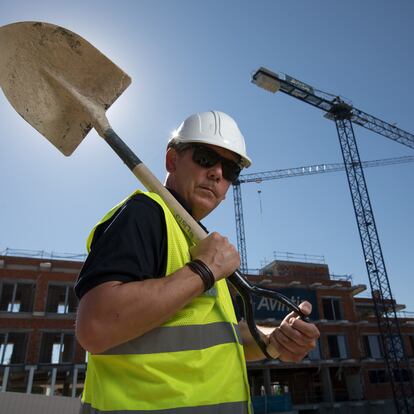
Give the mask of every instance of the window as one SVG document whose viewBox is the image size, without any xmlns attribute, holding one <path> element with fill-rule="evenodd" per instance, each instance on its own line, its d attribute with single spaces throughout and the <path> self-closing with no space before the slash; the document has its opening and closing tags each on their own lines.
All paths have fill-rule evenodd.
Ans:
<svg viewBox="0 0 414 414">
<path fill-rule="evenodd" d="M 338 298 L 322 298 L 322 301 L 323 311 L 325 319 L 330 320 L 341 320 L 342 318 L 342 314 L 341 310 L 340 301 Z"/>
<path fill-rule="evenodd" d="M 367 335 L 363 337 L 364 348 L 365 350 L 365 355 L 370 358 L 380 359 L 384 356 L 382 343 L 381 338 L 379 335 Z"/>
<path fill-rule="evenodd" d="M 369 379 L 370 383 L 375 384 L 384 383 L 388 382 L 388 376 L 385 370 L 371 370 L 367 373 L 369 373 Z"/>
<path fill-rule="evenodd" d="M 27 334 L 19 332 L 8 332 L 4 333 L 0 333 L 0 365 L 21 364 L 25 362 L 26 346 L 27 341 L 26 338 Z"/>
<path fill-rule="evenodd" d="M 53 332 L 43 333 L 41 346 L 40 353 L 40 363 L 52 363 L 50 364 L 68 363 L 73 362 L 74 353 L 75 345 L 75 338 L 73 333 Z"/>
<path fill-rule="evenodd" d="M 331 358 L 337 358 L 344 359 L 348 357 L 348 353 L 347 349 L 346 338 L 344 335 L 328 335 L 327 337 L 329 350 L 329 354 Z"/>
<path fill-rule="evenodd" d="M 72 285 L 49 285 L 47 299 L 46 312 L 53 313 L 62 314 L 75 313 L 76 311 L 77 300 Z"/>
<path fill-rule="evenodd" d="M 31 282 L 5 282 L 0 285 L 0 311 L 5 312 L 31 312 L 33 308 L 34 290 L 34 284 Z"/>
</svg>

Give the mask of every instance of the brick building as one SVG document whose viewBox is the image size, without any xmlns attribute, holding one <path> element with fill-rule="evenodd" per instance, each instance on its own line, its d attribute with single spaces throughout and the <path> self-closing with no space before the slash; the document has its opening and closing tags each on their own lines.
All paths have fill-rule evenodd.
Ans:
<svg viewBox="0 0 414 414">
<path fill-rule="evenodd" d="M 259 285 L 274 288 L 297 301 L 308 300 L 314 305 L 311 317 L 322 333 L 317 347 L 304 361 L 297 364 L 284 363 L 279 361 L 261 361 L 247 364 L 252 395 L 264 399 L 276 393 L 280 394 L 287 393 L 296 412 L 311 413 L 324 412 L 327 408 L 341 411 L 344 407 L 357 412 L 393 412 L 391 388 L 387 376 L 372 300 L 368 297 L 355 297 L 366 289 L 366 285 L 353 285 L 351 277 L 332 277 L 326 264 L 318 263 L 308 263 L 278 260 L 271 263 L 261 269 L 260 274 L 248 276 L 251 281 Z M 74 323 L 77 302 L 72 289 L 83 260 L 63 259 L 48 256 L 40 257 L 24 257 L 19 251 L 12 254 L 0 255 L 0 390 L 49 395 L 79 396 L 82 389 L 87 361 L 85 352 L 76 341 L 74 333 Z M 284 306 L 268 298 L 255 298 L 254 303 L 257 324 L 269 327 L 277 325 L 287 312 Z M 414 365 L 414 318 L 405 314 L 400 319 L 404 345 L 411 364 Z M 402 370 L 402 381 L 408 380 L 409 373 Z M 402 310 L 405 306 L 397 304 L 397 309 Z"/>
<path fill-rule="evenodd" d="M 86 368 L 85 352 L 75 340 L 74 325 L 77 300 L 73 292 L 73 284 L 82 265 L 82 261 L 29 257 L 6 256 L 0 256 L 0 382 L 3 391 L 13 391 L 52 395 L 78 396 L 81 391 Z"/>
</svg>

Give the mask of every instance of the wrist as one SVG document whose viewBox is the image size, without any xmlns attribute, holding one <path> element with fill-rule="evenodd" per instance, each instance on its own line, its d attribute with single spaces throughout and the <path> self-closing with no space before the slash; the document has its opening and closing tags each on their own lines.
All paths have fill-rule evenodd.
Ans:
<svg viewBox="0 0 414 414">
<path fill-rule="evenodd" d="M 206 291 L 210 289 L 214 286 L 215 280 L 214 275 L 210 268 L 208 267 L 206 263 L 199 259 L 194 259 L 186 264 L 190 269 L 200 277 L 203 283 L 204 287 L 204 291 Z"/>
</svg>

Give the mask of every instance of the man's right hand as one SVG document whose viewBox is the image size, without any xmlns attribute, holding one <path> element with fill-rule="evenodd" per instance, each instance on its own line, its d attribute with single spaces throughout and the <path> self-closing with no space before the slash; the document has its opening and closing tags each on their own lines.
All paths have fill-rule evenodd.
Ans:
<svg viewBox="0 0 414 414">
<path fill-rule="evenodd" d="M 227 277 L 233 273 L 240 265 L 240 256 L 236 248 L 231 244 L 227 238 L 216 232 L 213 232 L 195 246 L 190 249 L 190 252 L 192 259 L 198 259 L 204 262 L 209 267 L 213 274 L 216 281 Z"/>
</svg>

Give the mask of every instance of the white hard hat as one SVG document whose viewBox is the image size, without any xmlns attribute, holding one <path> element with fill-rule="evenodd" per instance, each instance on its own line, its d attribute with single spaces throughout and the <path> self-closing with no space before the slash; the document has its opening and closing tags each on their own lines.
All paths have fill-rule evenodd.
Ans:
<svg viewBox="0 0 414 414">
<path fill-rule="evenodd" d="M 251 159 L 247 156 L 244 138 L 235 121 L 228 115 L 222 112 L 216 111 L 210 111 L 208 112 L 196 113 L 187 118 L 172 135 L 169 144 L 178 143 L 195 143 L 210 144 L 227 149 L 237 154 L 241 157 L 241 166 L 248 168 L 251 164 Z"/>
</svg>

